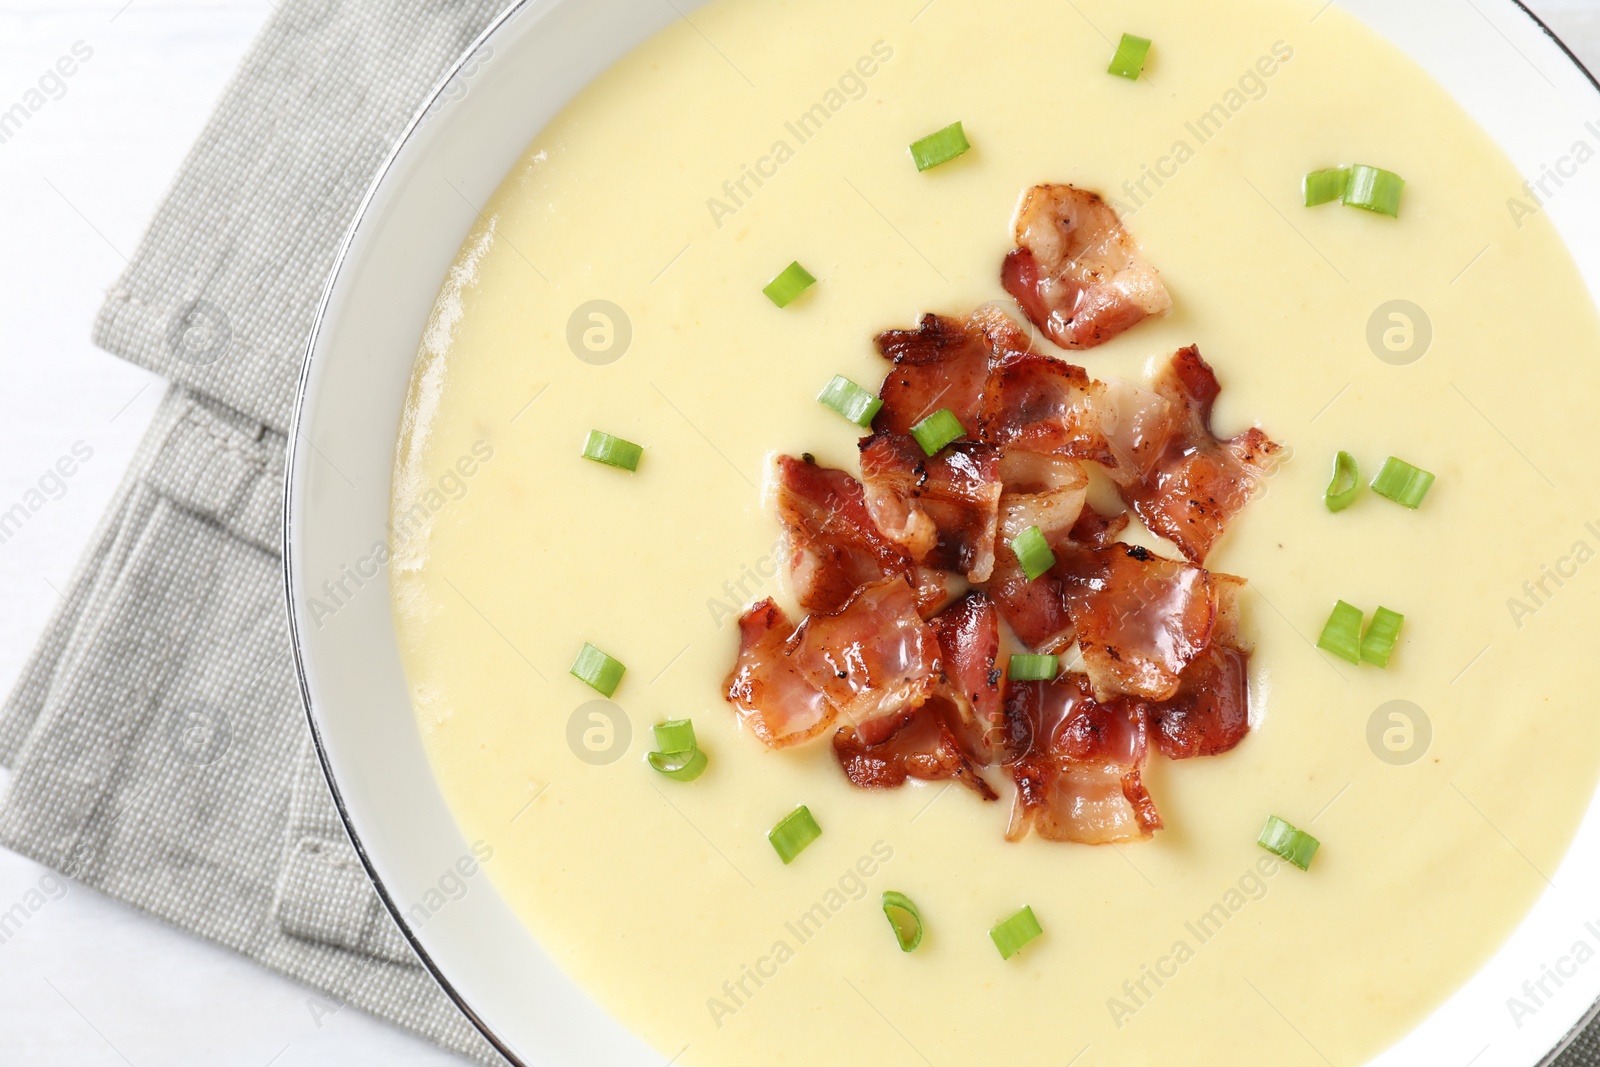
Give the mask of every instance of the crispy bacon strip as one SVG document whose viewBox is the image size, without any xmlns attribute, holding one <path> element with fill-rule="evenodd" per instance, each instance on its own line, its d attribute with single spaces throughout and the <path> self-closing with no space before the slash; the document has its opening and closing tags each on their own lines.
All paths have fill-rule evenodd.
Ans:
<svg viewBox="0 0 1600 1067">
<path fill-rule="evenodd" d="M 1145 719 L 1124 699 L 1098 703 L 1086 675 L 1071 673 L 1050 682 L 1012 683 L 1007 689 L 1006 714 L 1013 752 L 1010 768 L 1017 790 L 1007 840 L 1018 841 L 1031 829 L 1047 840 L 1102 844 L 1147 838 L 1162 825 L 1158 810 L 1142 782 L 1140 774 L 1148 752 Z"/>
<path fill-rule="evenodd" d="M 999 615 L 992 600 L 980 590 L 973 590 L 929 621 L 939 646 L 945 680 L 944 693 L 954 710 L 948 725 L 964 753 L 985 766 L 993 760 L 994 745 L 1005 732 L 999 658 Z"/>
<path fill-rule="evenodd" d="M 995 741 L 1003 734 L 1004 724 L 1000 685 L 998 616 L 991 601 L 980 592 L 972 591 L 928 622 L 938 645 L 943 676 L 937 692 L 907 715 L 876 720 L 876 729 L 844 727 L 833 738 L 834 754 L 852 782 L 862 788 L 889 788 L 901 786 L 908 777 L 924 780 L 955 779 L 989 801 L 998 798 L 979 769 L 992 761 Z M 871 745 L 864 740 L 867 735 L 876 739 Z"/>
<path fill-rule="evenodd" d="M 1092 349 L 1151 316 L 1167 313 L 1173 303 L 1155 268 L 1148 263 L 1114 211 L 1099 195 L 1067 185 L 1037 185 L 1026 193 L 1015 226 L 1018 248 L 1006 256 L 1001 275 L 1002 285 L 1016 299 L 1029 319 L 1058 345 L 1070 349 Z"/>
<path fill-rule="evenodd" d="M 930 567 L 920 566 L 914 569 L 913 580 L 920 614 L 925 619 L 930 618 L 954 600 L 966 587 L 958 575 Z"/>
<path fill-rule="evenodd" d="M 917 591 L 919 607 L 929 615 L 950 597 L 946 580 L 935 572 L 919 569 L 901 548 L 883 536 L 868 510 L 861 484 L 845 471 L 826 468 L 808 460 L 779 455 L 774 462 L 777 511 L 784 530 L 784 540 L 792 587 L 801 607 L 810 612 L 829 612 L 839 610 L 861 587 L 894 576 L 904 576 Z"/>
<path fill-rule="evenodd" d="M 971 582 L 987 581 L 993 569 L 998 506 L 1001 492 L 999 449 L 974 442 L 957 442 L 929 458 L 912 437 L 883 431 L 861 440 L 860 447 L 866 506 L 878 529 L 918 562 L 942 570 L 963 573 Z"/>
<path fill-rule="evenodd" d="M 1068 610 L 1060 578 L 1049 572 L 1030 582 L 1009 547 L 1004 547 L 998 554 L 994 577 L 984 587 L 1019 640 L 1030 649 L 1043 653 L 1057 653 L 1069 647 L 1075 638 L 1074 624 Z"/>
<path fill-rule="evenodd" d="M 1002 545 L 998 551 L 995 575 L 984 587 L 1019 640 L 1030 648 L 1045 653 L 1058 653 L 1072 645 L 1078 636 L 1070 610 L 1064 581 L 1059 573 L 1052 571 L 1030 581 L 1011 551 L 1002 526 Z M 1065 538 L 1046 533 L 1047 541 L 1054 547 L 1070 542 L 1082 547 L 1102 549 L 1114 546 L 1129 520 L 1127 514 L 1104 516 L 1086 505 Z"/>
<path fill-rule="evenodd" d="M 1105 468 L 1112 480 L 1122 486 L 1134 485 L 1148 476 L 1162 457 L 1176 429 L 1178 409 L 1161 394 L 1121 380 L 1104 381 L 1097 408 L 1099 424 L 1115 462 Z"/>
<path fill-rule="evenodd" d="M 989 321 L 987 330 L 996 354 L 984 389 L 979 423 L 982 439 L 1012 450 L 1055 454 L 1114 466 L 1117 461 L 1101 429 L 1097 408 L 1104 386 L 1090 378 L 1082 368 L 1033 351 L 1018 328 L 1002 315 Z"/>
<path fill-rule="evenodd" d="M 904 578 L 897 576 L 862 588 L 836 613 L 813 613 L 797 629 L 784 650 L 806 680 L 821 693 L 856 730 L 865 744 L 878 744 L 890 737 L 939 687 L 943 680 L 939 645 L 932 630 L 919 617 L 915 594 Z"/>
<path fill-rule="evenodd" d="M 1124 512 L 1111 516 L 1102 515 L 1095 508 L 1086 506 L 1071 531 L 1071 539 L 1088 547 L 1104 548 L 1116 543 L 1130 521 L 1129 514 Z"/>
<path fill-rule="evenodd" d="M 1062 591 L 1089 677 L 1098 693 L 1125 694 L 1160 701 L 1174 697 L 1183 671 L 1208 647 L 1216 620 L 1218 596 L 1211 574 L 1200 567 L 1160 557 L 1141 547 L 1121 543 L 1097 550 L 1067 542 L 1056 548 L 1057 562 L 1051 573 L 1062 580 Z"/>
<path fill-rule="evenodd" d="M 1065 457 L 1009 450 L 1001 460 L 1000 470 L 1005 489 L 1000 501 L 999 536 L 993 577 L 986 587 L 1018 638 L 1031 648 L 1052 653 L 1070 644 L 1075 634 L 1058 578 L 1048 574 L 1030 582 L 1009 546 L 1013 538 L 1035 524 L 1052 545 L 1069 536 L 1084 516 L 1093 512 L 1084 506 L 1089 480 L 1080 463 Z"/>
<path fill-rule="evenodd" d="M 1152 531 L 1172 542 L 1193 562 L 1203 563 L 1228 523 L 1259 491 L 1282 449 L 1256 427 L 1231 439 L 1218 441 L 1211 428 L 1212 408 L 1221 388 L 1213 371 L 1194 346 L 1179 351 L 1152 386 L 1172 406 L 1172 427 L 1158 455 L 1134 482 L 1121 488 L 1123 498 Z"/>
<path fill-rule="evenodd" d="M 1238 595 L 1246 583 L 1242 579 L 1229 575 L 1215 574 L 1219 601 L 1217 621 L 1209 647 L 1184 671 L 1177 694 L 1167 701 L 1146 706 L 1156 747 L 1171 760 L 1223 754 L 1237 746 L 1250 729 L 1248 678 L 1249 651 L 1243 647 L 1238 632 Z"/>
<path fill-rule="evenodd" d="M 726 682 L 726 694 L 743 723 L 764 743 L 775 749 L 805 742 L 823 733 L 835 722 L 836 710 L 820 690 L 805 678 L 785 649 L 795 629 L 783 610 L 769 598 L 749 608 L 740 619 L 740 649 L 736 663 Z"/>
<path fill-rule="evenodd" d="M 990 350 L 986 337 L 973 323 L 931 314 L 924 315 L 919 328 L 913 331 L 886 331 L 875 338 L 879 352 L 894 363 L 879 392 L 883 405 L 873 422 L 874 431 L 907 435 L 914 425 L 942 408 L 948 408 L 970 432 L 977 426 L 980 399 L 989 370 Z"/>
<path fill-rule="evenodd" d="M 989 351 L 989 367 L 991 371 L 996 363 L 1012 357 L 1027 354 L 1037 354 L 1034 344 L 1035 335 L 1021 327 L 1000 304 L 992 302 L 980 306 L 968 318 L 969 329 L 981 335 Z"/>
<path fill-rule="evenodd" d="M 1002 755 L 1018 788 L 1007 837 L 1105 843 L 1149 837 L 1163 823 L 1141 777 L 1150 741 L 1175 760 L 1229 751 L 1249 732 L 1248 651 L 1237 630 L 1239 580 L 1200 566 L 1232 516 L 1249 501 L 1280 450 L 1259 429 L 1219 442 L 1209 426 L 1220 385 L 1196 348 L 1181 350 L 1150 387 L 1092 380 L 1083 369 L 1036 351 L 1029 333 L 992 304 L 961 320 L 927 314 L 915 330 L 881 333 L 877 347 L 891 363 L 873 433 L 860 442 L 863 479 L 786 456 L 775 460 L 776 495 L 795 593 L 809 615 L 796 628 L 771 599 L 751 607 L 740 620 L 740 652 L 726 690 L 742 721 L 772 748 L 798 744 L 834 729 L 833 753 L 850 780 L 862 788 L 892 788 L 910 779 L 959 781 L 988 801 L 998 797 L 982 771 Z M 1096 195 L 1061 185 L 1034 187 L 1025 197 L 1002 279 L 1038 328 L 1066 348 L 1089 348 L 1172 306 L 1169 295 L 1109 206 Z M 1033 649 L 1054 653 L 1077 643 L 1087 671 L 1040 683 L 1002 684 L 999 618 Z M 1089 461 L 1103 466 L 1132 512 L 1185 553 L 1188 563 L 1115 541 L 1130 519 L 1089 508 Z M 908 434 L 913 426 L 942 407 L 954 412 L 969 435 L 930 459 Z M 1028 581 L 1009 542 L 1037 526 L 1057 555 L 1054 567 Z M 942 610 L 963 584 L 979 585 Z"/>
<path fill-rule="evenodd" d="M 957 780 L 988 802 L 999 798 L 983 775 L 978 763 L 969 756 L 958 741 L 953 721 L 959 714 L 948 700 L 936 697 L 915 711 L 909 721 L 883 742 L 870 746 L 863 743 L 858 732 L 848 727 L 838 730 L 833 739 L 833 752 L 850 781 L 859 788 L 897 788 L 909 778 L 921 780 Z"/>
<path fill-rule="evenodd" d="M 1027 528 L 1037 525 L 1048 542 L 1068 536 L 1084 514 L 1089 478 L 1080 463 L 1067 457 L 1015 450 L 1006 452 L 999 462 L 997 470 L 1004 489 L 999 502 L 999 536 L 1007 543 Z"/>
</svg>

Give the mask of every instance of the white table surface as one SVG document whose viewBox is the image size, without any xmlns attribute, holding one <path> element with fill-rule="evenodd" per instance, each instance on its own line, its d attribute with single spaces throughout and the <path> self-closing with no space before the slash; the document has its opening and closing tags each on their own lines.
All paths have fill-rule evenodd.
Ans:
<svg viewBox="0 0 1600 1067">
<path fill-rule="evenodd" d="M 78 440 L 93 448 L 93 458 L 0 549 L 0 687 L 8 691 L 106 507 L 164 390 L 161 380 L 90 346 L 91 317 L 118 274 L 246 47 L 274 9 L 260 0 L 0 0 L 0 112 L 8 108 L 78 41 L 93 49 L 92 59 L 0 151 L 0 496 L 0 512 L 12 506 Z M 332 1006 L 264 968 L 82 887 L 73 886 L 0 945 L 0 1063 L 10 1067 L 303 1067 L 442 1067 L 463 1062 L 352 1009 L 329 1015 Z M 0 850 L 0 913 L 38 886 L 44 869 Z"/>
<path fill-rule="evenodd" d="M 0 493 L 0 512 L 10 507 L 79 440 L 93 448 L 93 458 L 19 531 L 0 546 L 0 687 L 8 690 L 53 609 L 154 412 L 163 387 L 158 378 L 93 349 L 88 338 L 93 313 L 135 247 L 156 205 L 245 48 L 273 10 L 269 0 L 0 0 L 0 112 L 8 108 L 79 41 L 94 53 L 54 99 L 0 149 Z M 84 1067 L 305 1067 L 309 1065 L 435 1067 L 461 1062 L 350 1009 L 333 1014 L 308 991 L 218 947 L 164 925 L 82 887 L 73 886 L 0 945 L 0 1063 Z M 1531 5 L 1600 70 L 1600 0 L 1532 0 Z M 0 850 L 0 913 L 39 885 L 44 869 Z"/>
</svg>

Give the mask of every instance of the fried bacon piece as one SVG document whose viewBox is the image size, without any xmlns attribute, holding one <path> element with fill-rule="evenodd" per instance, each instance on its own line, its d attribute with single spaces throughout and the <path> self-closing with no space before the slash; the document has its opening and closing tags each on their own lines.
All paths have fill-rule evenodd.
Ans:
<svg viewBox="0 0 1600 1067">
<path fill-rule="evenodd" d="M 1124 512 L 1111 516 L 1103 515 L 1093 508 L 1086 506 L 1071 531 L 1071 539 L 1086 546 L 1098 548 L 1105 548 L 1115 543 L 1130 522 L 1129 514 Z"/>
<path fill-rule="evenodd" d="M 913 578 L 919 611 L 924 620 L 930 618 L 947 605 L 964 590 L 965 585 L 958 575 L 930 567 L 920 566 L 913 569 Z"/>
<path fill-rule="evenodd" d="M 1156 270 L 1146 260 L 1112 208 L 1099 195 L 1067 185 L 1038 185 L 1026 192 L 1015 226 L 1018 248 L 1007 255 L 1001 273 L 1002 284 L 1036 326 L 1060 346 L 1070 349 L 1092 349 L 1151 316 L 1166 314 L 1173 303 Z"/>
<path fill-rule="evenodd" d="M 742 722 L 768 747 L 780 748 L 804 742 L 824 733 L 835 721 L 836 710 L 817 687 L 807 680 L 785 649 L 795 629 L 783 610 L 769 598 L 748 609 L 740 619 L 740 648 L 735 666 L 726 682 L 727 699 L 733 704 Z"/>
<path fill-rule="evenodd" d="M 1006 838 L 1019 841 L 1031 829 L 1046 840 L 1101 844 L 1147 838 L 1162 825 L 1159 813 L 1140 776 L 1148 752 L 1145 718 L 1123 698 L 1103 704 L 1095 700 L 1089 678 L 1073 672 L 1050 682 L 1013 683 L 1008 686 L 1005 709 L 1013 754 L 1009 768 L 1018 789 Z"/>
<path fill-rule="evenodd" d="M 1135 485 L 1149 475 L 1161 458 L 1176 428 L 1175 412 L 1182 411 L 1161 394 L 1121 380 L 1106 380 L 1097 407 L 1100 428 L 1115 462 L 1105 468 L 1112 480 L 1122 486 Z"/>
<path fill-rule="evenodd" d="M 1010 546 L 1012 539 L 1033 525 L 1039 527 L 1047 542 L 1053 545 L 1068 536 L 1091 510 L 1084 506 L 1089 482 L 1080 463 L 1065 457 L 1009 450 L 1001 460 L 1000 469 L 1004 490 L 1000 501 L 999 535 L 993 576 L 986 588 L 1019 639 L 1032 648 L 1052 653 L 1072 643 L 1074 633 L 1059 580 L 1048 574 L 1030 582 Z"/>
<path fill-rule="evenodd" d="M 884 431 L 861 440 L 860 447 L 866 506 L 879 531 L 906 551 L 914 561 L 942 570 L 962 573 L 972 582 L 987 581 L 993 569 L 998 506 L 1001 492 L 999 449 L 974 442 L 956 442 L 929 458 L 913 437 Z"/>
<path fill-rule="evenodd" d="M 999 352 L 984 391 L 980 419 L 981 439 L 1014 450 L 1055 454 L 1115 466 L 1116 460 L 1101 429 L 1097 405 L 1104 385 L 1089 378 L 1084 369 L 1029 350 Z"/>
<path fill-rule="evenodd" d="M 1168 700 L 1177 693 L 1182 673 L 1210 644 L 1217 613 L 1218 595 L 1212 574 L 1197 566 L 1160 557 L 1144 548 L 1120 543 L 1097 550 L 1067 542 L 1056 548 L 1057 563 L 1049 574 L 1060 579 L 1067 610 L 1073 623 L 1088 675 L 1099 693 L 1130 695 L 1156 701 Z"/>
<path fill-rule="evenodd" d="M 1024 329 L 997 303 L 991 302 L 980 306 L 968 318 L 969 329 L 981 335 L 989 350 L 989 367 L 991 371 L 996 363 L 1024 354 L 1037 354 L 1033 344 L 1035 338 L 1031 332 Z"/>
<path fill-rule="evenodd" d="M 910 713 L 876 719 L 869 727 L 840 729 L 833 738 L 833 752 L 852 783 L 863 788 L 900 787 L 908 777 L 923 780 L 953 779 L 976 791 L 984 800 L 998 799 L 979 769 L 993 760 L 995 742 L 1003 735 L 1004 723 L 1000 684 L 998 615 L 987 597 L 973 590 L 928 622 L 939 649 L 943 677 L 937 691 Z M 870 745 L 863 738 L 874 737 Z"/>
<path fill-rule="evenodd" d="M 1203 563 L 1230 520 L 1250 501 L 1274 466 L 1282 448 L 1255 427 L 1231 439 L 1219 442 L 1211 428 L 1212 408 L 1221 389 L 1215 375 L 1194 346 L 1180 350 L 1152 385 L 1172 407 L 1172 428 L 1158 455 L 1135 482 L 1122 486 L 1121 496 L 1152 531 L 1172 542 L 1192 562 Z"/>
<path fill-rule="evenodd" d="M 1243 648 L 1238 632 L 1238 596 L 1245 584 L 1244 580 L 1230 575 L 1215 574 L 1219 605 L 1211 642 L 1205 651 L 1184 670 L 1177 693 L 1168 701 L 1147 705 L 1146 711 L 1157 749 L 1174 760 L 1223 754 L 1237 746 L 1250 729 L 1248 677 L 1249 651 Z"/>
<path fill-rule="evenodd" d="M 983 776 L 978 763 L 969 756 L 958 741 L 952 720 L 959 714 L 948 700 L 936 697 L 915 711 L 909 720 L 883 742 L 870 746 L 863 743 L 858 732 L 848 727 L 839 730 L 833 737 L 833 752 L 850 781 L 859 788 L 897 788 L 909 778 L 921 780 L 957 780 L 987 801 L 999 799 L 994 789 Z"/>
<path fill-rule="evenodd" d="M 1075 638 L 1075 629 L 1068 610 L 1060 578 L 1049 572 L 1030 582 L 1008 545 L 998 551 L 994 577 L 984 587 L 1019 640 L 1031 649 L 1043 653 L 1057 653 L 1069 647 Z"/>
<path fill-rule="evenodd" d="M 1068 457 L 1014 450 L 1007 451 L 999 461 L 998 470 L 1003 489 L 999 502 L 999 536 L 1007 543 L 1029 527 L 1037 526 L 1047 541 L 1051 542 L 1069 535 L 1084 513 L 1089 479 L 1081 464 Z"/>
<path fill-rule="evenodd" d="M 837 612 L 811 614 L 794 633 L 784 651 L 805 679 L 855 728 L 864 744 L 879 744 L 901 727 L 943 682 L 940 648 L 933 631 L 919 617 L 915 594 L 904 578 L 897 576 L 862 588 Z"/>
<path fill-rule="evenodd" d="M 861 484 L 845 471 L 826 468 L 808 460 L 779 455 L 774 464 L 777 511 L 784 530 L 784 542 L 793 589 L 802 609 L 812 612 L 829 612 L 839 610 L 861 587 L 894 576 L 904 576 L 916 590 L 920 609 L 929 614 L 948 599 L 947 581 L 937 573 L 919 569 L 907 554 L 882 534 L 868 510 Z"/>
<path fill-rule="evenodd" d="M 924 315 L 919 328 L 913 331 L 886 331 L 875 338 L 879 352 L 894 363 L 879 392 L 883 405 L 873 422 L 874 431 L 907 435 L 914 425 L 941 409 L 949 409 L 969 432 L 976 427 L 981 395 L 989 372 L 990 350 L 986 337 L 974 324 L 931 314 Z"/>
<path fill-rule="evenodd" d="M 944 678 L 944 696 L 953 706 L 954 713 L 947 722 L 963 752 L 984 766 L 992 762 L 995 744 L 1004 734 L 1004 722 L 999 657 L 999 615 L 992 600 L 980 590 L 972 590 L 929 621 L 940 649 Z"/>
<path fill-rule="evenodd" d="M 872 433 L 860 441 L 862 480 L 804 459 L 777 457 L 773 481 L 793 589 L 808 615 L 797 627 L 771 599 L 752 606 L 740 620 L 740 649 L 726 691 L 743 724 L 774 749 L 832 733 L 833 753 L 853 785 L 893 789 L 910 779 L 959 781 L 987 801 L 998 798 L 983 769 L 1003 761 L 1018 788 L 1006 837 L 1107 844 L 1149 837 L 1163 822 L 1140 777 L 1151 743 L 1174 760 L 1227 752 L 1249 732 L 1248 649 L 1237 626 L 1241 579 L 1208 572 L 1202 563 L 1232 517 L 1253 497 L 1281 450 L 1258 429 L 1219 442 L 1210 425 L 1219 382 L 1196 348 L 1182 349 L 1148 387 L 1091 379 L 1084 369 L 1036 351 L 1031 332 L 996 305 L 985 305 L 963 320 L 928 314 L 915 329 L 886 331 L 875 342 L 890 363 Z M 1070 186 L 1042 184 L 1026 193 L 1001 279 L 1037 328 L 1065 348 L 1087 349 L 1172 306 L 1161 280 L 1104 199 Z M 1022 642 L 1040 653 L 1079 647 L 1085 668 L 1048 682 L 1006 683 L 1000 660 L 1002 616 Z M 909 431 L 941 408 L 954 413 L 967 437 L 928 458 Z M 1029 581 L 1010 543 L 1029 528 L 1038 528 L 1056 556 L 1048 572 Z M 1178 547 L 1188 562 L 1117 541 L 1133 515 Z M 1129 510 L 1108 516 L 1090 506 L 1090 463 L 1101 465 Z"/>
<path fill-rule="evenodd" d="M 1069 649 L 1076 637 L 1073 621 L 1067 609 L 1060 579 L 1049 572 L 1031 582 L 1013 557 L 997 563 L 995 578 L 984 587 L 1019 640 L 1032 651 L 1054 654 Z"/>
</svg>

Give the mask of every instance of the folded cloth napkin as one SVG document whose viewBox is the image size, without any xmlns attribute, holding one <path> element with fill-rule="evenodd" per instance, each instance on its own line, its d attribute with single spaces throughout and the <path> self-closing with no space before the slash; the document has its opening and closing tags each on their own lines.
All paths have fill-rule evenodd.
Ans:
<svg viewBox="0 0 1600 1067">
<path fill-rule="evenodd" d="M 338 246 L 377 168 L 433 85 L 491 21 L 506 0 L 281 0 L 189 157 L 128 270 L 112 290 L 94 328 L 98 345 L 174 381 L 54 620 L 0 714 L 0 762 L 12 769 L 12 784 L 0 810 L 0 844 L 70 874 L 91 886 L 239 951 L 322 992 L 330 1005 L 362 1008 L 484 1063 L 502 1062 L 420 966 L 380 903 L 347 839 L 311 750 L 292 664 L 281 586 L 281 510 L 287 425 L 310 324 Z"/>
<path fill-rule="evenodd" d="M 188 160 L 131 265 L 101 311 L 94 338 L 106 350 L 169 377 L 173 384 L 61 607 L 0 715 L 0 761 L 14 772 L 0 815 L 0 843 L 154 914 L 240 951 L 323 992 L 331 1002 L 365 1009 L 484 1063 L 499 1060 L 417 963 L 374 893 L 344 834 L 311 751 L 294 678 L 280 587 L 279 546 L 285 434 L 306 337 L 332 257 L 377 166 L 436 80 L 492 19 L 503 0 L 281 0 Z M 1600 11 L 1568 0 L 1544 0 L 1581 56 L 1600 55 Z M 1555 1061 L 1559 1067 L 1600 1067 L 1600 1030 L 1589 1029 Z"/>
</svg>

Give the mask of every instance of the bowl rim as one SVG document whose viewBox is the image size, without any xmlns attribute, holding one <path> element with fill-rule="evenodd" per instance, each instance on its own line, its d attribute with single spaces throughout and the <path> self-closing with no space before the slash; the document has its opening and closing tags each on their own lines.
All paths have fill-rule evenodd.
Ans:
<svg viewBox="0 0 1600 1067">
<path fill-rule="evenodd" d="M 482 1037 L 514 1067 L 529 1067 L 485 1021 L 422 942 L 413 924 L 378 870 L 352 816 L 331 762 L 328 747 L 317 717 L 296 600 L 298 586 L 295 565 L 297 459 L 302 451 L 303 427 L 314 362 L 336 289 L 369 213 L 402 154 L 456 80 L 470 66 L 481 49 L 525 10 L 549 4 L 556 0 L 510 0 L 437 79 L 375 171 L 340 242 L 320 294 L 298 373 L 289 429 L 284 478 L 282 567 L 285 601 L 298 688 L 316 756 L 342 824 L 378 898 L 418 961 Z M 1557 33 L 1523 0 L 1504 0 L 1555 45 L 1600 98 L 1600 80 Z M 1590 1004 L 1535 1067 L 1549 1067 L 1600 1014 L 1600 999 Z"/>
<path fill-rule="evenodd" d="M 406 914 L 380 874 L 354 822 L 331 763 L 326 741 L 317 719 L 298 614 L 295 607 L 296 573 L 294 565 L 296 460 L 301 447 L 303 422 L 314 360 L 338 282 L 369 211 L 399 159 L 434 108 L 484 45 L 525 9 L 543 0 L 512 0 L 485 27 L 437 79 L 377 168 L 342 238 L 319 297 L 311 331 L 307 337 L 290 420 L 284 482 L 282 563 L 285 601 L 298 688 L 316 756 L 340 820 L 367 877 L 385 909 L 418 961 L 476 1030 L 512 1067 L 529 1067 L 482 1018 L 422 942 Z"/>
</svg>

